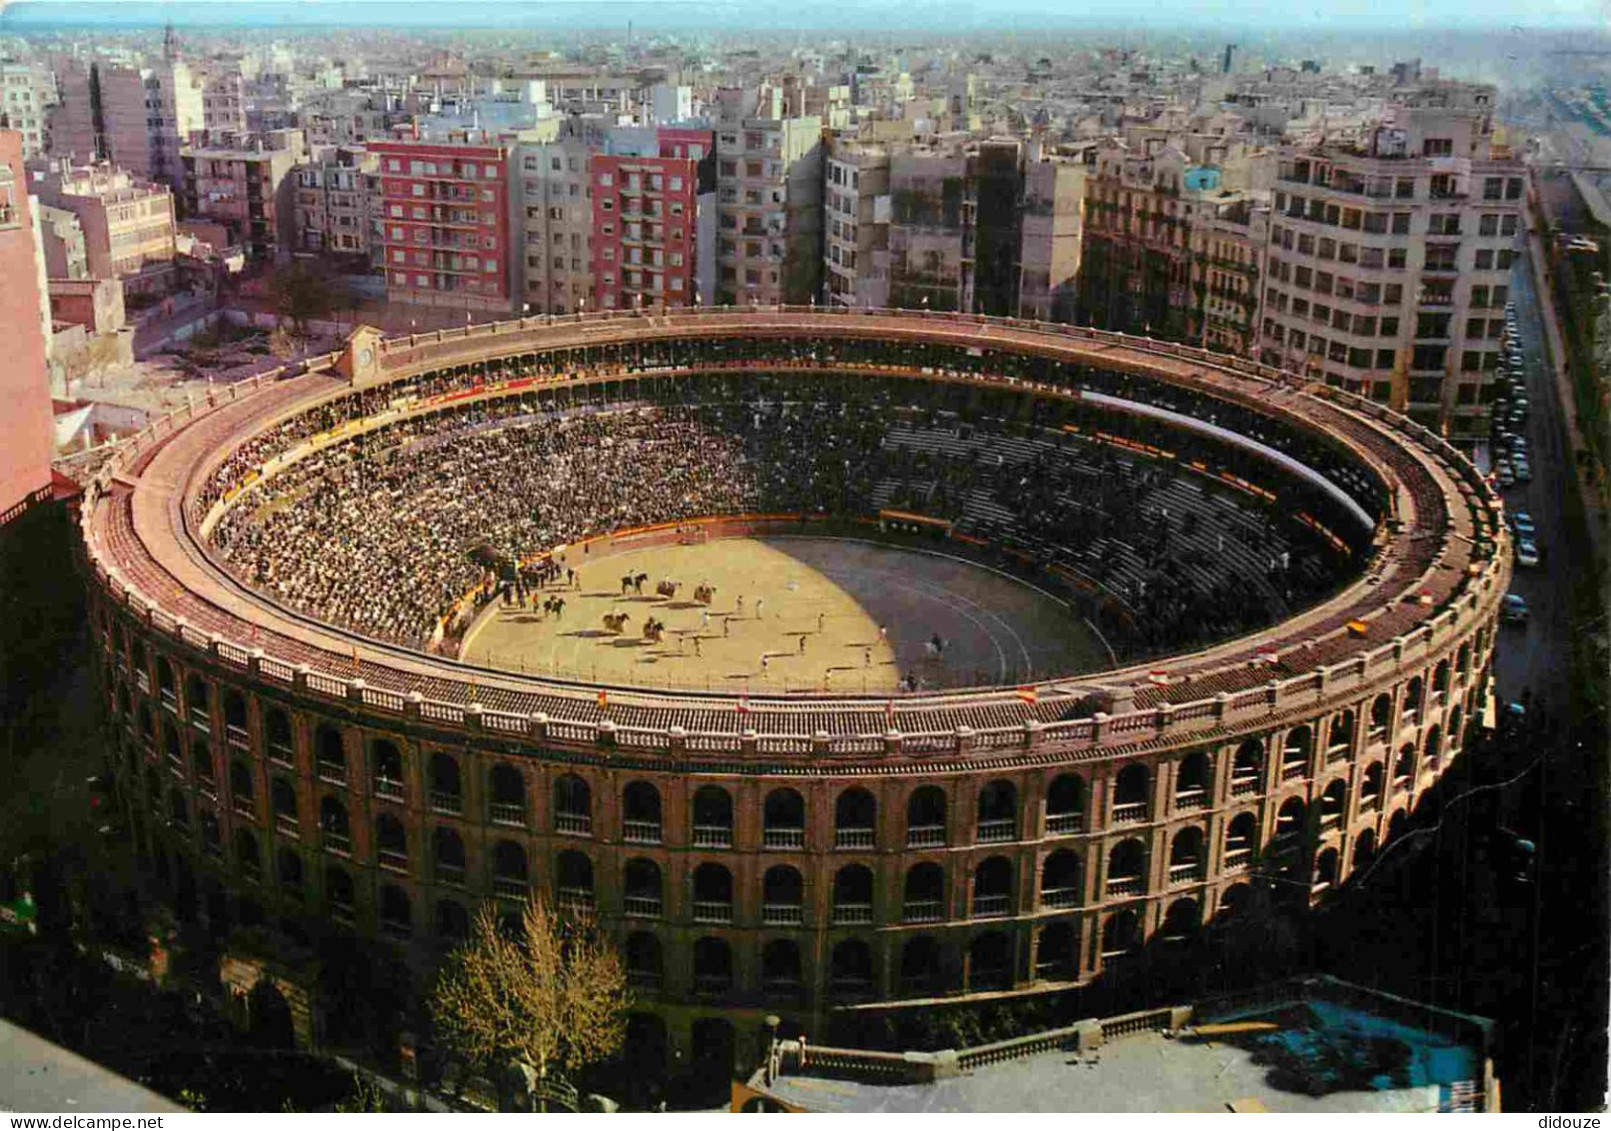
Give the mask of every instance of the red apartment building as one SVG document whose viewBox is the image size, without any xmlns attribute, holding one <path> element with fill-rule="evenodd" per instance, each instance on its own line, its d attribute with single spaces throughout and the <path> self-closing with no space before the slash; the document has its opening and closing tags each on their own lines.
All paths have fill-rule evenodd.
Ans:
<svg viewBox="0 0 1611 1131">
<path fill-rule="evenodd" d="M 376 141 L 366 147 L 379 158 L 380 198 L 376 218 L 390 301 L 505 313 L 512 311 L 516 300 L 512 263 L 508 184 L 508 150 L 505 146 L 464 141 Z"/>
<path fill-rule="evenodd" d="M 712 134 L 697 130 L 662 130 L 657 134 L 658 156 L 593 155 L 589 163 L 592 186 L 592 246 L 596 304 L 600 309 L 695 305 L 700 294 L 700 196 L 713 190 Z"/>
<path fill-rule="evenodd" d="M 0 130 L 0 340 L 6 343 L 0 353 L 0 404 L 4 405 L 4 427 L 0 429 L 0 527 L 35 502 L 47 497 L 51 484 L 51 460 L 53 452 L 53 414 L 45 352 L 45 337 L 27 177 L 23 164 L 22 133 L 12 130 Z"/>
</svg>

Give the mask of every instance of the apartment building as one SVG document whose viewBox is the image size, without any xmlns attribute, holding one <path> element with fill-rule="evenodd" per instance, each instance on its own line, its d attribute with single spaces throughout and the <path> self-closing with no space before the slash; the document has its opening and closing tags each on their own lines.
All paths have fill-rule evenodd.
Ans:
<svg viewBox="0 0 1611 1131">
<path fill-rule="evenodd" d="M 251 259 L 273 259 L 289 253 L 295 245 L 295 180 L 291 172 L 306 156 L 302 133 L 292 130 L 232 139 L 225 145 L 185 149 L 182 157 L 183 179 L 182 199 L 185 219 L 210 221 L 224 226 L 234 244 L 243 247 Z"/>
<path fill-rule="evenodd" d="M 820 118 L 815 116 L 783 117 L 739 116 L 729 100 L 717 128 L 718 302 L 805 305 L 819 294 L 822 269 L 822 143 Z"/>
<path fill-rule="evenodd" d="M 55 75 L 58 102 L 50 109 L 47 152 L 51 156 L 87 164 L 105 155 L 101 132 L 97 122 L 96 94 L 97 82 L 90 66 L 75 61 L 58 66 Z"/>
<path fill-rule="evenodd" d="M 144 171 L 151 179 L 164 182 L 176 187 L 184 174 L 180 151 L 191 142 L 192 135 L 206 128 L 204 80 L 183 62 L 166 61 L 160 65 L 143 71 L 147 131 L 149 148 L 149 167 Z"/>
<path fill-rule="evenodd" d="M 476 139 L 374 142 L 368 148 L 379 161 L 382 254 L 389 300 L 461 308 L 467 312 L 510 312 L 518 303 L 518 286 L 512 258 L 509 176 L 510 147 L 487 142 L 482 134 Z"/>
<path fill-rule="evenodd" d="M 23 139 L 19 131 L 0 129 L 0 325 L 6 328 L 5 350 L 0 351 L 0 398 L 6 406 L 6 440 L 0 444 L 0 527 L 34 502 L 47 497 L 51 483 L 52 433 L 52 406 L 45 351 L 49 333 L 48 310 L 41 285 L 42 259 L 37 248 L 23 155 Z"/>
<path fill-rule="evenodd" d="M 368 185 L 379 166 L 379 158 L 361 147 L 316 147 L 312 158 L 296 167 L 295 220 L 297 249 L 304 251 L 370 258 L 372 221 Z"/>
<path fill-rule="evenodd" d="M 1261 358 L 1377 399 L 1453 436 L 1475 436 L 1486 430 L 1486 406 L 1493 399 L 1514 246 L 1524 227 L 1524 166 L 1494 143 L 1487 106 L 1409 106 L 1396 107 L 1362 146 L 1284 147 L 1280 154 L 1259 344 Z"/>
<path fill-rule="evenodd" d="M 1020 213 L 1021 239 L 1016 317 L 1071 323 L 1075 315 L 1078 278 L 1083 250 L 1083 204 L 1086 170 L 1082 161 L 1041 153 L 1039 144 L 1032 144 L 1023 172 Z"/>
<path fill-rule="evenodd" d="M 523 304 L 536 313 L 566 314 L 596 307 L 592 244 L 593 220 L 589 171 L 594 146 L 584 137 L 568 136 L 553 140 L 520 141 L 517 148 L 515 194 L 520 235 L 520 273 Z"/>
<path fill-rule="evenodd" d="M 826 156 L 824 196 L 824 302 L 850 308 L 881 308 L 889 305 L 889 232 L 891 213 L 889 148 L 885 146 L 860 144 L 831 140 Z"/>
<path fill-rule="evenodd" d="M 594 305 L 604 309 L 633 309 L 695 305 L 710 302 L 713 272 L 700 270 L 714 255 L 712 205 L 715 190 L 713 136 L 709 131 L 674 129 L 655 133 L 653 155 L 595 153 L 590 158 L 592 221 L 591 240 L 595 286 Z M 706 234 L 701 241 L 702 214 Z"/>
<path fill-rule="evenodd" d="M 222 133 L 241 134 L 248 130 L 246 110 L 246 84 L 241 72 L 237 69 L 209 74 L 203 80 L 202 95 L 203 126 L 209 135 L 215 136 Z"/>
<path fill-rule="evenodd" d="M 175 217 L 173 196 L 167 186 L 145 181 L 106 163 L 75 166 L 64 159 L 51 168 L 35 174 L 32 189 L 42 203 L 75 214 L 82 231 L 88 275 L 96 279 L 118 278 L 129 292 L 165 291 L 172 286 L 175 254 Z"/>
<path fill-rule="evenodd" d="M 49 140 L 48 111 L 54 100 L 54 81 L 48 72 L 29 64 L 14 62 L 0 62 L 0 128 L 9 128 L 21 134 L 24 160 L 32 160 L 46 153 Z"/>
</svg>

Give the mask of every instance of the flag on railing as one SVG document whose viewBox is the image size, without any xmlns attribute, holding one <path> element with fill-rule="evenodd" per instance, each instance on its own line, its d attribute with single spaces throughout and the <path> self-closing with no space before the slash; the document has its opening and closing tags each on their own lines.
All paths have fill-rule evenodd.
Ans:
<svg viewBox="0 0 1611 1131">
<path fill-rule="evenodd" d="M 1038 690 L 1033 686 L 1021 686 L 1016 689 L 1017 697 L 1026 703 L 1033 704 L 1037 702 L 1038 698 Z"/>
<path fill-rule="evenodd" d="M 736 705 L 736 711 L 740 714 L 748 714 L 750 710 L 746 694 L 742 695 Z"/>
<path fill-rule="evenodd" d="M 1272 665 L 1277 665 L 1280 661 L 1280 657 L 1278 653 L 1271 651 L 1262 651 L 1257 654 L 1257 659 L 1261 662 Z"/>
<path fill-rule="evenodd" d="M 606 689 L 600 688 L 597 693 L 597 704 L 601 710 L 607 709 L 608 703 L 608 697 Z"/>
<path fill-rule="evenodd" d="M 893 699 L 886 700 L 885 716 L 886 726 L 892 728 L 894 723 L 894 704 Z"/>
<path fill-rule="evenodd" d="M 1154 670 L 1149 672 L 1148 677 L 1149 681 L 1154 684 L 1160 686 L 1167 686 L 1171 682 L 1167 671 L 1159 670 Z"/>
</svg>

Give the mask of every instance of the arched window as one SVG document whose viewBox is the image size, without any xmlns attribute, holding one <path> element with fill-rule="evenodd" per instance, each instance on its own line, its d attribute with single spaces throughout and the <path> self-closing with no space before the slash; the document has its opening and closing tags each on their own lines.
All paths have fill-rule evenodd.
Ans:
<svg viewBox="0 0 1611 1131">
<path fill-rule="evenodd" d="M 1105 920 L 1102 933 L 1101 952 L 1104 960 L 1119 959 L 1140 945 L 1139 921 L 1135 911 L 1125 908 L 1114 913 Z"/>
<path fill-rule="evenodd" d="M 242 744 L 246 741 L 247 715 L 247 706 L 245 698 L 239 691 L 230 688 L 224 692 L 223 702 L 226 730 L 230 737 Z"/>
<path fill-rule="evenodd" d="M 199 814 L 199 822 L 201 833 L 203 850 L 210 856 L 216 858 L 220 856 L 222 852 L 219 821 L 215 813 L 208 809 L 202 808 Z"/>
<path fill-rule="evenodd" d="M 436 936 L 442 945 L 450 948 L 460 945 L 468 939 L 470 924 L 467 912 L 461 904 L 450 898 L 440 898 L 436 905 Z"/>
<path fill-rule="evenodd" d="M 1313 746 L 1312 731 L 1306 724 L 1291 729 L 1287 734 L 1282 750 L 1281 774 L 1283 780 L 1292 780 L 1303 776 L 1306 772 Z"/>
<path fill-rule="evenodd" d="M 556 893 L 558 905 L 563 909 L 577 911 L 590 911 L 594 905 L 594 876 L 590 859 L 584 854 L 575 850 L 565 850 L 558 855 L 556 870 Z"/>
<path fill-rule="evenodd" d="M 871 849 L 874 845 L 876 821 L 876 802 L 871 793 L 863 789 L 854 787 L 840 793 L 835 804 L 835 848 L 840 849 Z"/>
<path fill-rule="evenodd" d="M 1050 980 L 1061 980 L 1074 978 L 1078 971 L 1078 943 L 1076 930 L 1072 923 L 1064 921 L 1048 924 L 1040 933 L 1036 947 L 1035 973 L 1038 978 Z"/>
<path fill-rule="evenodd" d="M 345 854 L 351 852 L 350 829 L 347 809 L 342 801 L 332 796 L 327 796 L 320 802 L 320 822 L 322 843 L 326 848 Z"/>
<path fill-rule="evenodd" d="M 1405 724 L 1412 724 L 1418 720 L 1423 701 L 1424 682 L 1420 676 L 1415 676 L 1406 684 L 1402 710 L 1402 719 Z"/>
<path fill-rule="evenodd" d="M 862 865 L 854 864 L 840 868 L 834 877 L 832 921 L 835 926 L 872 924 L 873 920 L 873 876 L 871 870 Z"/>
<path fill-rule="evenodd" d="M 1133 764 L 1125 767 L 1117 774 L 1114 785 L 1112 818 L 1116 823 L 1146 820 L 1148 816 L 1150 789 L 1150 775 L 1146 766 Z"/>
<path fill-rule="evenodd" d="M 1448 748 L 1451 754 L 1458 752 L 1461 744 L 1462 707 L 1457 705 L 1451 711 L 1448 722 Z"/>
<path fill-rule="evenodd" d="M 1391 697 L 1385 693 L 1381 693 L 1372 702 L 1370 717 L 1370 727 L 1369 734 L 1372 741 L 1381 741 L 1386 739 L 1390 727 Z"/>
<path fill-rule="evenodd" d="M 695 869 L 693 876 L 694 921 L 706 923 L 727 923 L 732 921 L 733 911 L 733 884 L 731 872 L 723 865 L 707 861 Z"/>
<path fill-rule="evenodd" d="M 1186 754 L 1179 764 L 1175 779 L 1175 806 L 1177 810 L 1189 810 L 1203 807 L 1207 804 L 1211 789 L 1211 769 L 1208 755 L 1200 750 Z"/>
<path fill-rule="evenodd" d="M 1302 837 L 1305 828 L 1306 808 L 1301 799 L 1294 797 L 1285 801 L 1278 810 L 1274 833 L 1275 840 L 1294 840 Z"/>
<path fill-rule="evenodd" d="M 299 823 L 298 803 L 295 788 L 288 778 L 277 775 L 270 780 L 270 800 L 277 828 L 282 832 L 294 835 L 297 831 Z"/>
<path fill-rule="evenodd" d="M 169 810 L 170 822 L 174 828 L 186 831 L 189 827 L 189 813 L 187 801 L 180 789 L 174 787 L 169 796 Z"/>
<path fill-rule="evenodd" d="M 1334 760 L 1346 757 L 1353 744 L 1355 721 L 1354 711 L 1344 710 L 1333 717 L 1329 732 L 1328 759 Z"/>
<path fill-rule="evenodd" d="M 466 855 L 463 841 L 456 829 L 446 825 L 437 825 L 432 832 L 432 846 L 435 874 L 440 883 L 460 884 L 464 881 L 466 873 Z"/>
<path fill-rule="evenodd" d="M 1201 907 L 1195 899 L 1185 898 L 1173 901 L 1166 910 L 1160 933 L 1165 941 L 1177 943 L 1189 941 L 1197 932 L 1201 921 Z"/>
<path fill-rule="evenodd" d="M 524 826 L 526 819 L 525 787 L 523 779 L 518 770 L 508 764 L 495 764 L 490 771 L 490 784 L 489 817 L 492 823 L 513 826 Z"/>
<path fill-rule="evenodd" d="M 175 726 L 165 722 L 162 726 L 163 745 L 166 756 L 170 762 L 176 767 L 182 766 L 181 744 Z"/>
<path fill-rule="evenodd" d="M 975 868 L 973 884 L 972 915 L 977 918 L 1003 916 L 1010 914 L 1013 888 L 1013 866 L 1005 856 L 989 857 Z"/>
<path fill-rule="evenodd" d="M 1326 848 L 1316 859 L 1313 887 L 1317 890 L 1321 890 L 1331 887 L 1337 882 L 1338 876 L 1339 854 L 1336 848 Z"/>
<path fill-rule="evenodd" d="M 1048 856 L 1042 869 L 1040 900 L 1042 909 L 1059 909 L 1079 906 L 1083 901 L 1083 860 L 1076 852 L 1066 849 L 1059 849 Z"/>
<path fill-rule="evenodd" d="M 942 988 L 942 978 L 940 948 L 933 938 L 921 935 L 910 939 L 902 947 L 900 963 L 900 984 L 902 993 L 908 995 L 931 994 L 940 992 Z"/>
<path fill-rule="evenodd" d="M 1197 827 L 1186 827 L 1176 833 L 1171 841 L 1168 879 L 1171 884 L 1197 881 L 1203 879 L 1206 860 L 1204 832 Z"/>
<path fill-rule="evenodd" d="M 315 748 L 318 774 L 321 779 L 335 785 L 345 785 L 347 781 L 347 763 L 344 743 L 340 732 L 328 724 L 320 724 L 315 730 Z"/>
<path fill-rule="evenodd" d="M 693 797 L 693 841 L 696 848 L 727 848 L 732 846 L 733 822 L 733 805 L 731 796 L 726 789 L 713 785 L 700 787 Z"/>
<path fill-rule="evenodd" d="M 768 869 L 763 879 L 763 923 L 768 926 L 797 926 L 803 922 L 803 881 L 800 872 L 789 865 L 777 865 Z"/>
<path fill-rule="evenodd" d="M 1256 738 L 1248 738 L 1239 745 L 1233 760 L 1231 779 L 1231 792 L 1233 796 L 1242 796 L 1256 793 L 1260 787 L 1264 762 L 1264 749 L 1262 741 Z"/>
<path fill-rule="evenodd" d="M 663 977 L 663 964 L 662 947 L 657 937 L 651 933 L 639 931 L 628 936 L 624 948 L 625 966 L 628 979 L 634 986 L 651 989 L 658 989 Z"/>
<path fill-rule="evenodd" d="M 1374 762 L 1365 769 L 1361 782 L 1360 795 L 1360 805 L 1361 811 L 1373 810 L 1379 807 L 1382 798 L 1384 773 L 1382 762 Z"/>
<path fill-rule="evenodd" d="M 1109 851 L 1107 879 L 1107 892 L 1109 896 L 1125 896 L 1139 894 L 1145 889 L 1146 881 L 1145 871 L 1146 857 L 1145 847 L 1140 840 L 1132 837 L 1119 842 Z"/>
<path fill-rule="evenodd" d="M 188 715 L 195 724 L 205 727 L 210 725 L 210 699 L 205 681 L 197 673 L 192 673 L 185 679 L 185 698 Z"/>
<path fill-rule="evenodd" d="M 375 820 L 377 859 L 381 866 L 397 870 L 406 870 L 408 861 L 407 834 L 402 822 L 392 813 L 381 813 Z"/>
<path fill-rule="evenodd" d="M 792 939 L 773 939 L 763 947 L 761 958 L 761 981 L 763 993 L 780 995 L 795 995 L 801 990 L 801 957 L 798 944 Z"/>
<path fill-rule="evenodd" d="M 634 781 L 624 787 L 622 801 L 623 827 L 623 841 L 627 843 L 646 844 L 658 844 L 661 840 L 662 819 L 660 795 L 655 786 L 645 781 Z"/>
<path fill-rule="evenodd" d="M 587 837 L 591 834 L 591 792 L 587 783 L 576 774 L 564 774 L 555 780 L 553 796 L 556 832 Z"/>
<path fill-rule="evenodd" d="M 1222 894 L 1219 903 L 1219 910 L 1216 920 L 1216 925 L 1230 924 L 1245 915 L 1252 898 L 1252 890 L 1250 885 L 1244 882 L 1231 885 Z"/>
<path fill-rule="evenodd" d="M 1046 835 L 1066 835 L 1076 833 L 1082 830 L 1085 805 L 1085 785 L 1083 779 L 1074 774 L 1062 774 L 1055 778 L 1048 787 L 1046 807 L 1047 814 Z"/>
<path fill-rule="evenodd" d="M 492 884 L 495 895 L 514 898 L 525 898 L 529 890 L 529 877 L 526 850 L 519 844 L 509 840 L 500 840 L 493 848 L 493 875 Z"/>
<path fill-rule="evenodd" d="M 235 810 L 249 817 L 253 815 L 253 805 L 255 794 L 255 787 L 251 771 L 245 763 L 240 761 L 231 761 L 230 766 L 230 790 Z"/>
<path fill-rule="evenodd" d="M 1424 745 L 1426 764 L 1432 767 L 1436 767 L 1442 752 L 1442 733 L 1440 727 L 1435 724 L 1428 728 Z"/>
<path fill-rule="evenodd" d="M 401 889 L 393 885 L 385 885 L 380 891 L 380 923 L 383 933 L 392 938 L 402 940 L 411 937 L 413 930 L 411 902 L 407 894 Z"/>
<path fill-rule="evenodd" d="M 378 739 L 371 745 L 371 759 L 374 793 L 376 797 L 401 802 L 406 799 L 403 760 L 401 752 L 394 743 L 386 739 Z"/>
<path fill-rule="evenodd" d="M 642 858 L 628 860 L 623 873 L 623 908 L 626 915 L 638 917 L 657 917 L 662 913 L 663 899 L 661 870 L 654 861 Z"/>
<path fill-rule="evenodd" d="M 191 741 L 191 760 L 194 773 L 199 784 L 209 794 L 215 786 L 215 774 L 212 750 L 206 739 L 198 737 Z"/>
<path fill-rule="evenodd" d="M 914 864 L 908 871 L 904 880 L 902 917 L 904 922 L 935 922 L 943 920 L 946 896 L 944 871 L 940 865 L 932 862 Z"/>
<path fill-rule="evenodd" d="M 1355 840 L 1353 851 L 1353 867 L 1356 872 L 1368 866 L 1375 858 L 1375 835 L 1374 830 L 1368 828 L 1361 831 Z"/>
<path fill-rule="evenodd" d="M 353 921 L 355 909 L 355 887 L 349 874 L 342 868 L 332 865 L 325 869 L 325 898 L 335 920 L 349 926 Z"/>
<path fill-rule="evenodd" d="M 461 778 L 458 762 L 452 755 L 441 751 L 432 752 L 428 769 L 430 781 L 430 804 L 436 812 L 452 815 L 462 814 L 463 804 Z"/>
<path fill-rule="evenodd" d="M 159 696 L 164 705 L 170 708 L 176 708 L 177 703 L 175 677 L 173 668 L 167 658 L 158 655 L 156 666 L 158 679 Z"/>
<path fill-rule="evenodd" d="M 974 939 L 969 948 L 969 967 L 968 990 L 972 992 L 995 991 L 1010 989 L 1013 981 L 1011 942 L 1003 932 L 992 931 L 981 934 Z"/>
<path fill-rule="evenodd" d="M 257 838 L 251 830 L 242 828 L 235 831 L 234 842 L 236 859 L 242 875 L 249 880 L 256 882 L 261 878 L 261 859 Z"/>
<path fill-rule="evenodd" d="M 789 788 L 780 788 L 769 792 L 764 803 L 764 847 L 770 849 L 798 849 L 804 847 L 805 811 L 804 801 L 798 792 Z"/>
<path fill-rule="evenodd" d="M 269 707 L 265 713 L 266 738 L 269 756 L 273 760 L 286 764 L 291 764 L 294 758 L 293 749 L 293 734 L 289 717 L 283 709 L 276 707 Z"/>
<path fill-rule="evenodd" d="M 995 843 L 1016 840 L 1018 821 L 1016 788 L 1010 781 L 998 780 L 989 783 L 981 790 L 978 799 L 977 842 L 982 843 Z"/>
<path fill-rule="evenodd" d="M 928 785 L 919 787 L 909 796 L 907 807 L 907 848 L 941 847 L 947 843 L 947 806 L 945 792 L 937 786 Z"/>
<path fill-rule="evenodd" d="M 1255 816 L 1250 813 L 1242 813 L 1232 819 L 1227 828 L 1225 847 L 1224 865 L 1227 870 L 1242 868 L 1248 866 L 1257 847 L 1257 825 Z"/>
<path fill-rule="evenodd" d="M 1320 829 L 1324 831 L 1339 827 L 1345 818 L 1347 801 L 1345 781 L 1339 778 L 1329 783 L 1322 794 L 1320 802 Z"/>
<path fill-rule="evenodd" d="M 1438 662 L 1434 669 L 1432 688 L 1433 695 L 1441 697 L 1449 690 L 1451 670 L 1448 659 L 1444 659 Z"/>
<path fill-rule="evenodd" d="M 296 902 L 301 902 L 305 897 L 303 865 L 301 857 L 292 849 L 283 847 L 277 851 L 277 871 L 282 892 Z"/>
<path fill-rule="evenodd" d="M 731 987 L 733 979 L 733 965 L 730 945 L 723 939 L 712 937 L 704 937 L 695 942 L 693 953 L 695 992 L 710 994 L 723 993 Z"/>
<path fill-rule="evenodd" d="M 1413 778 L 1415 772 L 1416 752 L 1414 743 L 1404 743 L 1400 748 L 1394 766 L 1394 788 L 1404 788 L 1408 786 Z"/>
<path fill-rule="evenodd" d="M 1456 670 L 1459 677 L 1464 678 L 1470 670 L 1471 648 L 1469 642 L 1461 645 L 1457 652 Z"/>
<path fill-rule="evenodd" d="M 148 744 L 154 740 L 154 726 L 152 714 L 148 703 L 142 700 L 137 711 L 139 733 Z"/>
<path fill-rule="evenodd" d="M 871 950 L 865 941 L 858 939 L 847 939 L 836 944 L 831 952 L 829 975 L 829 991 L 836 996 L 857 998 L 869 996 L 873 993 L 873 964 Z"/>
</svg>

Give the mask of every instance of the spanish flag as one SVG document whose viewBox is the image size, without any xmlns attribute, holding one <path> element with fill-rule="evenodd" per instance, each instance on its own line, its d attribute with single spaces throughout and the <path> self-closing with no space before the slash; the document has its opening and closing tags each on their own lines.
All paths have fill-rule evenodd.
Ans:
<svg viewBox="0 0 1611 1131">
<path fill-rule="evenodd" d="M 600 709 L 606 709 L 608 705 L 608 701 L 607 690 L 600 688 L 597 693 L 597 702 Z"/>
<path fill-rule="evenodd" d="M 1038 692 L 1036 687 L 1032 686 L 1021 686 L 1016 689 L 1016 695 L 1024 702 L 1030 704 L 1036 703 L 1038 699 Z"/>
</svg>

